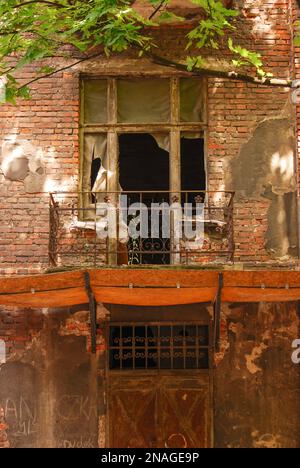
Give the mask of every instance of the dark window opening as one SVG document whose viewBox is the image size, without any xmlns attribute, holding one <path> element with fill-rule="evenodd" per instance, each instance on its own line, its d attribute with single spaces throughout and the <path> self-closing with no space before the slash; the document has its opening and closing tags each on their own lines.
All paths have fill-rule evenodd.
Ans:
<svg viewBox="0 0 300 468">
<path fill-rule="evenodd" d="M 185 194 L 183 202 L 193 203 L 195 201 L 195 197 L 199 195 L 204 199 L 206 187 L 205 158 L 204 160 L 204 138 L 189 138 L 181 137 L 181 189 L 184 191 L 196 191 L 195 193 Z"/>
<path fill-rule="evenodd" d="M 91 191 L 93 188 L 98 175 L 102 163 L 100 158 L 96 158 L 98 159 L 93 159 L 91 167 Z"/>
<path fill-rule="evenodd" d="M 208 326 L 204 325 L 188 324 L 152 324 L 150 323 L 133 325 L 117 324 L 110 326 L 109 339 L 109 368 L 112 370 L 137 370 L 141 369 L 158 370 L 179 369 L 177 370 L 192 369 L 209 369 L 209 333 Z"/>
<path fill-rule="evenodd" d="M 124 134 L 119 136 L 120 170 L 120 184 L 123 190 L 130 191 L 138 190 L 139 191 L 156 191 L 169 190 L 169 153 L 160 147 L 153 136 L 145 133 L 139 134 Z"/>
<path fill-rule="evenodd" d="M 170 201 L 168 193 L 161 193 L 169 190 L 169 152 L 159 146 L 156 138 L 149 134 L 142 133 L 140 134 L 124 134 L 119 136 L 119 149 L 120 183 L 123 191 L 138 191 L 141 193 L 135 194 L 128 194 L 128 205 L 134 203 L 141 202 L 150 208 L 151 203 L 161 203 Z M 170 264 L 170 240 L 161 238 L 154 238 L 140 239 L 137 241 L 130 240 L 128 244 L 128 251 L 130 263 L 135 264 Z M 149 190 L 152 193 L 142 193 Z M 149 217 L 151 212 L 149 209 Z"/>
</svg>

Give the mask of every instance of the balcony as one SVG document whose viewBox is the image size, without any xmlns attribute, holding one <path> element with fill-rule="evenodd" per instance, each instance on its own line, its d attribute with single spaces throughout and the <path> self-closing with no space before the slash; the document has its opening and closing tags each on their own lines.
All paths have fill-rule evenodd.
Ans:
<svg viewBox="0 0 300 468">
<path fill-rule="evenodd" d="M 190 191 L 166 192 L 137 191 L 129 192 L 110 192 L 50 193 L 50 223 L 49 260 L 51 267 L 83 267 L 94 268 L 106 266 L 128 265 L 134 267 L 145 265 L 181 265 L 186 266 L 193 265 L 222 264 L 234 261 L 234 241 L 233 220 L 234 192 Z"/>
</svg>

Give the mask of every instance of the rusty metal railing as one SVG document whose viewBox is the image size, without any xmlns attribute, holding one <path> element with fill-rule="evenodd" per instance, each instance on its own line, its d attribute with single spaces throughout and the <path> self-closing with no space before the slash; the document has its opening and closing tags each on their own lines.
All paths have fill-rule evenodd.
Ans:
<svg viewBox="0 0 300 468">
<path fill-rule="evenodd" d="M 77 193 L 56 192 L 50 194 L 50 217 L 49 260 L 51 266 L 78 266 L 95 267 L 107 265 L 190 265 L 217 262 L 233 262 L 235 249 L 234 240 L 233 214 L 234 206 L 234 192 L 222 191 L 199 191 L 180 191 L 176 192 L 162 191 L 83 192 Z M 181 236 L 177 235 L 179 226 L 188 225 L 195 238 L 187 237 L 185 229 L 181 229 Z M 141 229 L 142 223 L 147 224 L 148 235 L 137 235 Z M 153 228 L 153 218 L 160 226 Z M 132 233 L 132 227 L 136 227 L 134 237 Z"/>
</svg>

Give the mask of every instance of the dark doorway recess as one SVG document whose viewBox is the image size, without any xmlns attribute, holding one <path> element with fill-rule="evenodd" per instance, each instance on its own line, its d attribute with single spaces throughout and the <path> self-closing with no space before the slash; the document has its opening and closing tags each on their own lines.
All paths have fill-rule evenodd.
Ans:
<svg viewBox="0 0 300 468">
<path fill-rule="evenodd" d="M 119 136 L 119 162 L 120 184 L 123 191 L 128 192 L 134 191 L 145 192 L 149 191 L 152 193 L 134 194 L 128 194 L 128 204 L 141 201 L 149 207 L 154 203 L 169 202 L 169 194 L 162 191 L 170 191 L 170 156 L 168 151 L 160 146 L 160 141 L 166 149 L 165 143 L 168 136 L 158 138 L 146 133 L 136 133 L 132 134 L 123 134 Z M 183 136 L 180 143 L 181 153 L 181 190 L 186 191 L 194 191 L 194 193 L 183 194 L 182 202 L 195 203 L 195 197 L 203 196 L 206 188 L 206 180 L 204 154 L 204 138 L 187 138 Z M 129 258 L 133 258 L 133 264 L 170 264 L 170 240 L 161 238 L 140 239 L 137 246 L 130 240 L 128 244 Z M 135 255 L 129 254 L 135 250 L 140 251 Z"/>
<path fill-rule="evenodd" d="M 189 138 L 181 137 L 181 189 L 184 191 L 206 191 L 206 186 L 205 160 L 204 157 L 204 142 L 203 138 Z M 187 198 L 189 203 L 193 203 L 196 194 L 189 194 Z"/>
<path fill-rule="evenodd" d="M 153 136 L 145 133 L 139 134 L 124 134 L 119 136 L 120 185 L 124 191 L 136 191 L 143 192 L 151 191 L 151 193 L 133 194 L 128 194 L 128 204 L 141 201 L 150 208 L 152 203 L 160 203 L 169 201 L 169 194 L 162 191 L 169 191 L 169 152 L 161 148 Z M 138 242 L 130 240 L 128 244 L 129 258 L 133 264 L 170 264 L 170 240 L 161 238 L 153 238 L 139 239 Z M 150 225 L 150 216 L 151 212 L 149 209 L 149 227 Z"/>
<path fill-rule="evenodd" d="M 155 138 L 149 134 L 141 133 L 143 134 L 126 134 L 120 135 L 119 140 L 120 164 L 120 183 L 123 190 L 128 191 L 135 190 L 146 191 L 150 190 L 155 191 L 169 190 L 169 153 L 158 146 Z"/>
</svg>

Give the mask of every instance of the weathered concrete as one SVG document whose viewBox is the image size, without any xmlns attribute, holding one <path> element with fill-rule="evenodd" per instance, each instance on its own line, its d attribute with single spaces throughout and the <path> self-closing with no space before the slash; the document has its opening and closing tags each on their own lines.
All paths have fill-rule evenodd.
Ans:
<svg viewBox="0 0 300 468">
<path fill-rule="evenodd" d="M 104 447 L 108 439 L 106 419 L 105 342 L 102 330 L 98 330 L 96 355 L 90 354 L 90 338 L 89 315 L 83 306 L 72 310 L 60 310 L 42 311 L 43 326 L 19 353 L 14 352 L 0 368 L 0 446 L 23 447 Z M 300 384 L 299 375 L 300 367 L 292 362 L 292 342 L 299 337 L 300 318 L 297 303 L 277 304 L 222 304 L 221 329 L 221 350 L 215 357 L 215 367 L 211 381 L 214 391 L 214 442 L 216 447 L 300 447 Z M 182 320 L 182 305 L 161 311 L 148 308 L 125 308 L 114 306 L 111 311 L 111 320 L 121 320 L 128 312 L 136 322 L 145 320 L 145 316 L 151 315 L 152 320 Z M 212 317 L 213 307 L 204 304 L 196 307 L 198 319 Z M 109 317 L 108 309 L 98 306 L 98 324 Z M 192 320 L 195 308 L 191 306 L 184 309 L 184 320 Z"/>
<path fill-rule="evenodd" d="M 222 346 L 214 376 L 215 428 L 215 447 L 253 448 L 300 447 L 300 391 L 299 366 L 292 363 L 292 341 L 298 337 L 300 320 L 296 303 L 280 304 L 240 304 L 223 306 Z"/>
<path fill-rule="evenodd" d="M 69 315 L 68 311 L 58 310 L 47 313 L 44 317 L 44 326 L 38 337 L 30 344 L 22 356 L 14 357 L 0 368 L 0 406 L 4 411 L 8 440 L 11 447 L 63 447 L 67 448 L 78 447 L 96 447 L 98 443 L 98 358 L 90 353 L 87 348 L 87 336 L 76 336 L 72 334 L 62 335 L 59 330 L 64 326 Z"/>
</svg>

